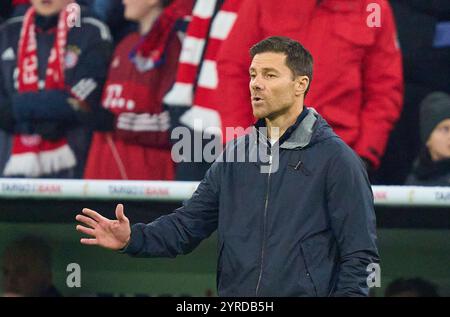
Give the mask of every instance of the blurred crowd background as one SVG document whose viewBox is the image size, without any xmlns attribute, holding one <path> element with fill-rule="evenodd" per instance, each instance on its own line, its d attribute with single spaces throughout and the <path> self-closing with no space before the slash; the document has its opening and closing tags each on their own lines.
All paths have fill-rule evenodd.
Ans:
<svg viewBox="0 0 450 317">
<path fill-rule="evenodd" d="M 339 136 L 357 153 L 367 168 L 372 184 L 395 185 L 450 186 L 450 2 L 446 0 L 288 0 L 279 1 L 271 0 L 82 0 L 75 2 L 71 0 L 0 0 L 0 177 L 132 180 L 201 180 L 211 162 L 193 157 L 198 148 L 192 141 L 192 149 L 177 153 L 175 161 L 171 148 L 179 139 L 170 136 L 177 127 L 187 128 L 192 139 L 201 138 L 200 151 L 209 141 L 223 144 L 240 134 L 227 135 L 226 128 L 249 127 L 254 123 L 248 86 L 249 47 L 271 35 L 287 36 L 299 41 L 312 53 L 315 62 L 312 82 L 305 104 L 316 109 L 328 122 Z M 3 271 L 4 294 L 51 296 L 60 294 L 51 283 L 50 250 L 42 240 L 25 238 L 5 249 Z M 385 291 L 385 296 L 438 296 L 436 285 L 419 277 L 395 279 Z M 26 275 L 35 282 L 21 282 L 16 273 Z"/>
</svg>

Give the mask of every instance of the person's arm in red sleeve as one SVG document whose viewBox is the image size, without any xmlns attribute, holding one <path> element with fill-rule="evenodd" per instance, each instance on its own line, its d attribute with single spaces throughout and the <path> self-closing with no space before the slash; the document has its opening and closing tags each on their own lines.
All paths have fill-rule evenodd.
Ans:
<svg viewBox="0 0 450 317">
<path fill-rule="evenodd" d="M 254 0 L 246 0 L 242 5 L 238 13 L 238 17 L 232 31 L 222 45 L 218 55 L 218 63 L 219 85 L 216 98 L 219 113 L 221 117 L 224 136 L 223 141 L 227 142 L 225 131 L 227 127 L 241 127 L 246 128 L 251 125 L 254 121 L 250 99 L 249 84 L 249 68 L 251 60 L 249 53 L 249 49 L 255 44 L 262 39 L 263 36 L 260 31 L 259 22 L 259 13 L 258 6 Z"/>
<path fill-rule="evenodd" d="M 381 6 L 381 25 L 376 31 L 376 40 L 374 46 L 368 49 L 362 68 L 363 74 L 363 108 L 361 116 L 361 131 L 360 136 L 354 148 L 360 157 L 367 160 L 371 163 L 373 168 L 377 168 L 384 153 L 390 133 L 399 117 L 402 109 L 403 101 L 403 82 L 402 59 L 401 53 L 397 39 L 397 33 L 393 15 L 390 6 L 387 1 L 378 1 Z"/>
</svg>

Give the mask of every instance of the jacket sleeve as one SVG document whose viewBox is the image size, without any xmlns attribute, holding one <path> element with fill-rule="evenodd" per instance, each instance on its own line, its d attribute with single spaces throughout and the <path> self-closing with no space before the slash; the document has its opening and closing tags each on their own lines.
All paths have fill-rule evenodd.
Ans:
<svg viewBox="0 0 450 317">
<path fill-rule="evenodd" d="M 15 123 L 10 99 L 7 95 L 5 91 L 4 82 L 4 80 L 2 72 L 0 70 L 0 129 L 1 129 L 8 133 L 13 133 L 14 129 L 14 123 Z"/>
<path fill-rule="evenodd" d="M 3 69 L 0 69 L 0 129 L 1 129 L 8 133 L 12 133 L 14 129 L 14 120 L 11 103 L 10 96 L 7 95 L 6 81 Z M 5 27 L 0 26 L 0 51 L 3 52 L 5 51 L 5 47 L 9 44 L 5 38 L 5 36 L 7 31 Z"/>
<path fill-rule="evenodd" d="M 90 37 L 86 39 L 87 43 L 85 50 L 81 53 L 77 67 L 74 74 L 67 83 L 71 96 L 78 101 L 75 114 L 76 114 L 79 122 L 94 129 L 101 130 L 112 130 L 114 115 L 101 106 L 101 99 L 103 91 L 103 87 L 107 77 L 109 65 L 113 50 L 112 38 L 107 26 L 95 18 L 95 27 L 86 23 L 86 27 L 91 26 L 93 30 Z"/>
<path fill-rule="evenodd" d="M 217 57 L 218 66 L 219 86 L 218 91 L 220 95 L 217 99 L 219 113 L 222 121 L 223 135 L 226 136 L 225 131 L 226 127 L 242 127 L 246 128 L 254 123 L 254 119 L 250 102 L 249 81 L 249 67 L 251 60 L 249 50 L 252 46 L 262 39 L 263 35 L 258 24 L 260 14 L 258 10 L 259 5 L 252 0 L 245 0 L 239 10 L 238 17 L 228 38 L 223 43 Z M 224 143 L 231 141 L 224 138 Z"/>
<path fill-rule="evenodd" d="M 218 221 L 218 214 L 220 183 L 221 163 L 215 162 L 208 171 L 191 198 L 187 201 L 181 207 L 171 214 L 163 216 L 148 224 L 137 224 L 132 226 L 131 238 L 129 244 L 123 252 L 135 256 L 160 257 L 174 257 L 180 254 L 186 254 L 191 252 L 204 239 L 208 237 L 217 229 Z"/>
<path fill-rule="evenodd" d="M 70 97 L 69 93 L 62 90 L 48 90 L 36 92 L 17 93 L 12 96 L 12 103 L 15 120 L 18 122 L 30 122 L 36 120 L 69 121 L 68 122 L 75 120 L 75 111 L 67 101 Z"/>
<path fill-rule="evenodd" d="M 361 127 L 360 136 L 354 147 L 355 151 L 361 156 L 369 160 L 372 164 L 374 168 L 377 168 L 384 153 L 390 133 L 399 117 L 403 106 L 403 82 L 402 59 L 400 48 L 398 43 L 395 23 L 391 8 L 387 1 L 378 1 L 381 5 L 381 26 L 377 27 L 376 37 L 374 46 L 369 48 L 363 62 L 362 68 L 363 76 L 363 108 L 361 116 Z"/>
<path fill-rule="evenodd" d="M 373 200 L 373 196 L 367 174 L 360 159 L 346 146 L 341 150 L 337 151 L 328 168 L 326 183 L 327 201 L 332 231 L 337 241 L 339 252 L 339 262 L 338 275 L 332 296 L 367 296 L 369 291 L 367 279 L 371 272 L 367 272 L 369 264 L 379 262 L 379 258 L 376 243 L 376 223 Z"/>
</svg>

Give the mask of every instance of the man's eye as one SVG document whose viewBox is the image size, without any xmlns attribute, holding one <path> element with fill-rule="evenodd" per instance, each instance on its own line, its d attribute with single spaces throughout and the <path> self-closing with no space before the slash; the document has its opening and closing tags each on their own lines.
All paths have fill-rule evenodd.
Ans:
<svg viewBox="0 0 450 317">
<path fill-rule="evenodd" d="M 274 78 L 277 76 L 274 74 L 267 74 L 267 77 L 270 78 Z"/>
<path fill-rule="evenodd" d="M 450 127 L 444 126 L 442 127 L 440 127 L 439 130 L 444 133 L 446 133 L 450 132 Z"/>
</svg>

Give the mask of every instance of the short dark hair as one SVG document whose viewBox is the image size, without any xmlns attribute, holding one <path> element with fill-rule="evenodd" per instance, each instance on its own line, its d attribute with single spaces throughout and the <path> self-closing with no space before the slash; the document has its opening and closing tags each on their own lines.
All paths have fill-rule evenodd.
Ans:
<svg viewBox="0 0 450 317">
<path fill-rule="evenodd" d="M 161 0 L 161 4 L 163 8 L 164 8 L 170 5 L 174 0 Z"/>
<path fill-rule="evenodd" d="M 391 297 L 396 295 L 400 295 L 403 293 L 408 292 L 416 294 L 419 297 L 439 297 L 436 285 L 435 285 L 428 281 L 421 278 L 414 278 L 406 279 L 400 278 L 391 282 L 387 287 L 385 294 L 386 297 Z"/>
<path fill-rule="evenodd" d="M 279 36 L 272 36 L 261 41 L 254 45 L 250 50 L 250 54 L 253 60 L 255 55 L 268 52 L 283 53 L 286 55 L 286 65 L 293 73 L 294 77 L 301 76 L 307 76 L 309 79 L 309 85 L 305 93 L 305 97 L 312 83 L 313 69 L 313 58 L 310 52 L 300 43 L 287 37 Z"/>
<path fill-rule="evenodd" d="M 14 241 L 8 246 L 6 248 L 4 252 L 4 258 L 11 257 L 16 260 L 21 259 L 29 259 L 34 261 L 32 265 L 34 266 L 39 265 L 44 269 L 51 270 L 52 260 L 51 249 L 48 243 L 43 239 L 39 237 L 35 236 L 24 236 Z"/>
</svg>

